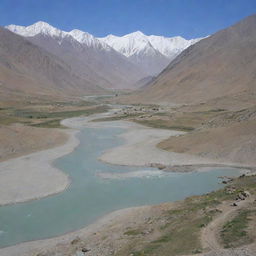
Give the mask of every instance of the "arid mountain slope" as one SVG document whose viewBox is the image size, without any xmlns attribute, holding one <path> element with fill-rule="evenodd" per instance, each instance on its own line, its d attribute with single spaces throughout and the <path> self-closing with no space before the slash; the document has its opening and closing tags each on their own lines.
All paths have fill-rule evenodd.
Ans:
<svg viewBox="0 0 256 256">
<path fill-rule="evenodd" d="M 0 28 L 0 88 L 1 94 L 6 96 L 19 92 L 22 94 L 44 94 L 53 95 L 70 94 L 77 95 L 83 93 L 97 93 L 104 90 L 92 84 L 88 81 L 79 77 L 77 74 L 72 72 L 70 66 L 56 56 L 51 54 L 45 50 L 35 45 L 24 38 L 11 32 L 4 28 Z"/>
<path fill-rule="evenodd" d="M 185 50 L 175 59 L 168 66 L 144 91 L 129 98 L 129 101 L 138 102 L 154 102 L 158 103 L 162 102 L 167 103 L 200 103 L 214 98 L 226 96 L 237 95 L 241 93 L 251 93 L 256 91 L 256 32 L 255 28 L 256 24 L 256 15 L 253 15 L 226 29 L 222 30 L 211 36 L 191 46 Z"/>
</svg>

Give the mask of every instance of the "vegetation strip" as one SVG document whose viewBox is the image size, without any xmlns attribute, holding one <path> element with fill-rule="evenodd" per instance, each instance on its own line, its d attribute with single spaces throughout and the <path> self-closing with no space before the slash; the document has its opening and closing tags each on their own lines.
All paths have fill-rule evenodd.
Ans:
<svg viewBox="0 0 256 256">
<path fill-rule="evenodd" d="M 247 231 L 248 226 L 250 221 L 250 217 L 254 214 L 255 215 L 256 214 L 256 210 L 246 210 L 248 209 L 239 211 L 237 215 L 231 220 L 226 223 L 223 227 L 221 233 L 221 238 L 225 248 L 230 248 L 237 247 L 241 245 L 249 244 L 249 243 L 253 242 L 253 240 L 249 235 Z"/>
<path fill-rule="evenodd" d="M 255 195 L 256 191 L 256 176 L 242 176 L 230 182 L 225 188 L 200 196 L 192 196 L 179 203 L 174 209 L 166 210 L 159 216 L 155 216 L 155 219 L 148 220 L 144 225 L 138 225 L 138 228 L 128 229 L 124 234 L 128 239 L 127 246 L 119 251 L 116 255 L 121 256 L 125 255 L 142 256 L 152 255 L 153 256 L 159 255 L 163 256 L 193 254 L 204 252 L 200 240 L 200 236 L 202 229 L 210 223 L 216 217 L 221 216 L 222 212 L 218 207 L 225 202 L 229 204 L 236 198 L 238 194 L 244 191 L 249 191 L 251 195 Z M 250 224 L 250 216 L 256 213 L 256 209 L 246 209 L 238 212 L 235 218 L 226 223 L 223 228 L 220 235 L 225 247 L 238 247 L 253 242 L 252 238 L 248 234 L 247 229 Z M 154 223 L 153 228 L 151 228 L 151 223 Z"/>
</svg>

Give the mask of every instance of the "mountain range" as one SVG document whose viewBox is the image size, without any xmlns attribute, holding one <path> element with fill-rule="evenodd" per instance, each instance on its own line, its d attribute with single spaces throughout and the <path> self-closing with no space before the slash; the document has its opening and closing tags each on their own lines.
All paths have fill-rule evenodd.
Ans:
<svg viewBox="0 0 256 256">
<path fill-rule="evenodd" d="M 157 36 L 153 35 L 148 36 L 139 31 L 131 33 L 121 37 L 110 35 L 103 38 L 98 39 L 106 43 L 125 56 L 133 63 L 140 67 L 149 75 L 155 76 L 163 70 L 170 62 L 172 60 L 185 49 L 191 45 L 201 40 L 202 38 L 187 40 L 179 36 L 170 38 L 161 36 Z"/>
<path fill-rule="evenodd" d="M 35 45 L 45 50 L 60 59 L 70 67 L 72 73 L 75 73 L 81 80 L 85 80 L 87 84 L 106 89 L 131 89 L 135 88 L 139 85 L 141 85 L 139 81 L 148 81 L 150 77 L 157 75 L 162 69 L 166 67 L 173 58 L 183 50 L 201 39 L 187 40 L 180 37 L 168 38 L 157 36 L 147 36 L 140 32 L 133 33 L 120 37 L 110 35 L 104 38 L 97 38 L 90 34 L 77 29 L 67 32 L 58 29 L 44 22 L 40 21 L 30 26 L 24 27 L 25 26 L 10 25 L 5 28 L 25 38 Z"/>
<path fill-rule="evenodd" d="M 255 92 L 255 56 L 256 36 L 254 28 L 256 23 L 256 16 L 253 15 L 230 27 L 205 38 L 186 40 L 181 37 L 168 38 L 154 35 L 148 36 L 139 31 L 122 36 L 109 35 L 102 38 L 97 38 L 90 34 L 76 29 L 69 32 L 62 31 L 44 22 L 38 22 L 28 27 L 11 25 L 1 29 L 0 52 L 1 56 L 0 71 L 1 89 L 6 88 L 10 91 L 29 90 L 33 87 L 33 92 L 42 92 L 53 91 L 67 93 L 76 95 L 85 94 L 106 93 L 108 89 L 135 89 L 141 86 L 142 90 L 128 97 L 133 102 L 148 102 L 183 103 L 187 104 L 204 101 L 228 95 Z"/>
<path fill-rule="evenodd" d="M 38 22 L 33 25 L 26 27 L 12 25 L 7 27 L 10 30 L 24 37 L 34 44 L 37 45 L 61 59 L 71 67 L 72 71 L 76 73 L 80 77 L 99 87 L 111 89 L 130 88 L 142 76 L 147 76 L 131 63 L 122 55 L 114 50 L 105 43 L 101 42 L 90 34 L 77 30 L 73 30 L 69 32 L 65 32 L 55 28 L 44 22 Z"/>
</svg>

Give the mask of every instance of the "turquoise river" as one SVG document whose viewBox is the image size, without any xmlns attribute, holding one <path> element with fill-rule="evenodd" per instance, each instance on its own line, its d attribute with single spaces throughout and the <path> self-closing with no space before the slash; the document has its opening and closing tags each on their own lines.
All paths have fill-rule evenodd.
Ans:
<svg viewBox="0 0 256 256">
<path fill-rule="evenodd" d="M 78 135 L 81 144 L 70 154 L 56 160 L 54 165 L 70 176 L 72 182 L 69 188 L 62 193 L 41 199 L 7 206 L 0 207 L 0 247 L 8 246 L 27 241 L 34 240 L 56 236 L 79 229 L 95 221 L 102 216 L 113 211 L 123 208 L 179 200 L 188 196 L 202 194 L 222 187 L 223 186 L 218 179 L 219 176 L 228 175 L 238 175 L 239 171 L 235 169 L 213 168 L 212 171 L 202 172 L 178 173 L 165 173 L 152 168 L 116 166 L 106 164 L 96 160 L 105 150 L 114 147 L 123 143 L 122 139 L 115 136 L 124 132 L 124 128 L 106 127 L 103 128 L 84 128 Z M 99 174 L 112 173 L 112 178 L 106 179 Z M 145 175 L 125 175 L 123 179 L 121 174 L 138 173 L 143 174 L 144 171 Z M 113 178 L 117 173 L 119 178 Z"/>
</svg>

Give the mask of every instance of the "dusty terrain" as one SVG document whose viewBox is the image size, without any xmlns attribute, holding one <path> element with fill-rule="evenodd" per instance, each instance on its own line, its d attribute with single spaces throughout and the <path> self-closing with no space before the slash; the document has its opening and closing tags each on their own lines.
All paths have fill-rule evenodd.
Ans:
<svg viewBox="0 0 256 256">
<path fill-rule="evenodd" d="M 68 138 L 67 134 L 57 129 L 50 129 L 38 128 L 27 126 L 20 124 L 13 124 L 9 126 L 0 126 L 0 161 L 4 161 L 8 159 L 17 157 L 22 155 L 26 155 L 34 152 L 50 148 L 64 144 Z"/>
<path fill-rule="evenodd" d="M 203 104 L 177 106 L 135 105 L 131 107 L 127 107 L 118 112 L 114 112 L 112 117 L 102 118 L 97 121 L 126 120 L 132 121 L 145 126 L 134 126 L 134 130 L 130 130 L 127 134 L 121 135 L 127 142 L 127 144 L 108 151 L 100 158 L 104 161 L 119 164 L 129 164 L 129 160 L 136 165 L 162 164 L 171 166 L 175 165 L 208 164 L 206 163 L 224 164 L 242 166 L 255 167 L 256 151 L 255 152 L 256 144 L 256 102 L 252 100 L 238 104 L 235 98 L 231 99 L 226 104 L 221 100 L 210 101 Z M 158 150 L 153 146 L 158 143 Z M 122 152 L 121 156 L 117 156 L 118 152 Z M 135 140 L 129 140 L 132 136 Z M 170 135 L 168 139 L 163 138 Z"/>
<path fill-rule="evenodd" d="M 251 120 L 253 121 L 240 122 L 227 126 L 223 127 L 211 128 L 199 130 L 192 133 L 177 137 L 171 137 L 157 145 L 161 148 L 173 152 L 184 153 L 191 154 L 212 159 L 216 159 L 216 161 L 227 161 L 240 164 L 255 166 L 256 164 L 256 120 Z"/>
<path fill-rule="evenodd" d="M 98 113 L 106 111 L 107 107 L 102 105 L 98 105 L 80 100 L 72 101 L 53 101 L 52 99 L 46 98 L 43 100 L 32 97 L 26 101 L 21 98 L 11 101 L 1 101 L 0 106 L 0 162 L 9 159 L 41 150 L 50 148 L 64 144 L 67 140 L 67 136 L 62 128 L 65 128 L 60 123 L 62 119 L 81 115 L 86 116 L 94 113 Z M 45 129 L 47 128 L 59 128 L 57 129 Z"/>
<path fill-rule="evenodd" d="M 73 149 L 77 146 L 79 142 L 75 137 L 75 131 L 70 130 L 65 130 L 65 137 L 69 137 L 64 144 L 57 147 L 53 144 L 55 147 L 53 148 L 33 153 L 13 159 L 6 160 L 0 163 L 0 173 L 1 177 L 0 182 L 0 205 L 4 205 L 9 204 L 27 201 L 44 197 L 58 193 L 66 189 L 70 183 L 69 177 L 64 173 L 51 165 L 52 161 L 60 157 L 73 151 Z M 26 143 L 25 148 L 29 145 Z"/>
<path fill-rule="evenodd" d="M 131 125 L 123 123 L 123 127 L 129 127 L 128 131 L 120 136 L 125 140 L 125 144 L 115 148 L 107 150 L 100 158 L 100 160 L 108 163 L 120 165 L 148 166 L 159 164 L 166 165 L 181 165 L 188 164 L 186 165 L 207 164 L 215 164 L 219 162 L 198 156 L 194 156 L 190 154 L 183 154 L 165 151 L 162 150 L 156 147 L 158 143 L 166 138 L 171 137 L 177 138 L 184 132 L 178 131 L 173 131 L 164 129 L 160 129 L 150 128 L 144 126 L 133 124 L 135 125 Z M 227 160 L 226 162 L 221 162 L 228 164 Z"/>
</svg>

